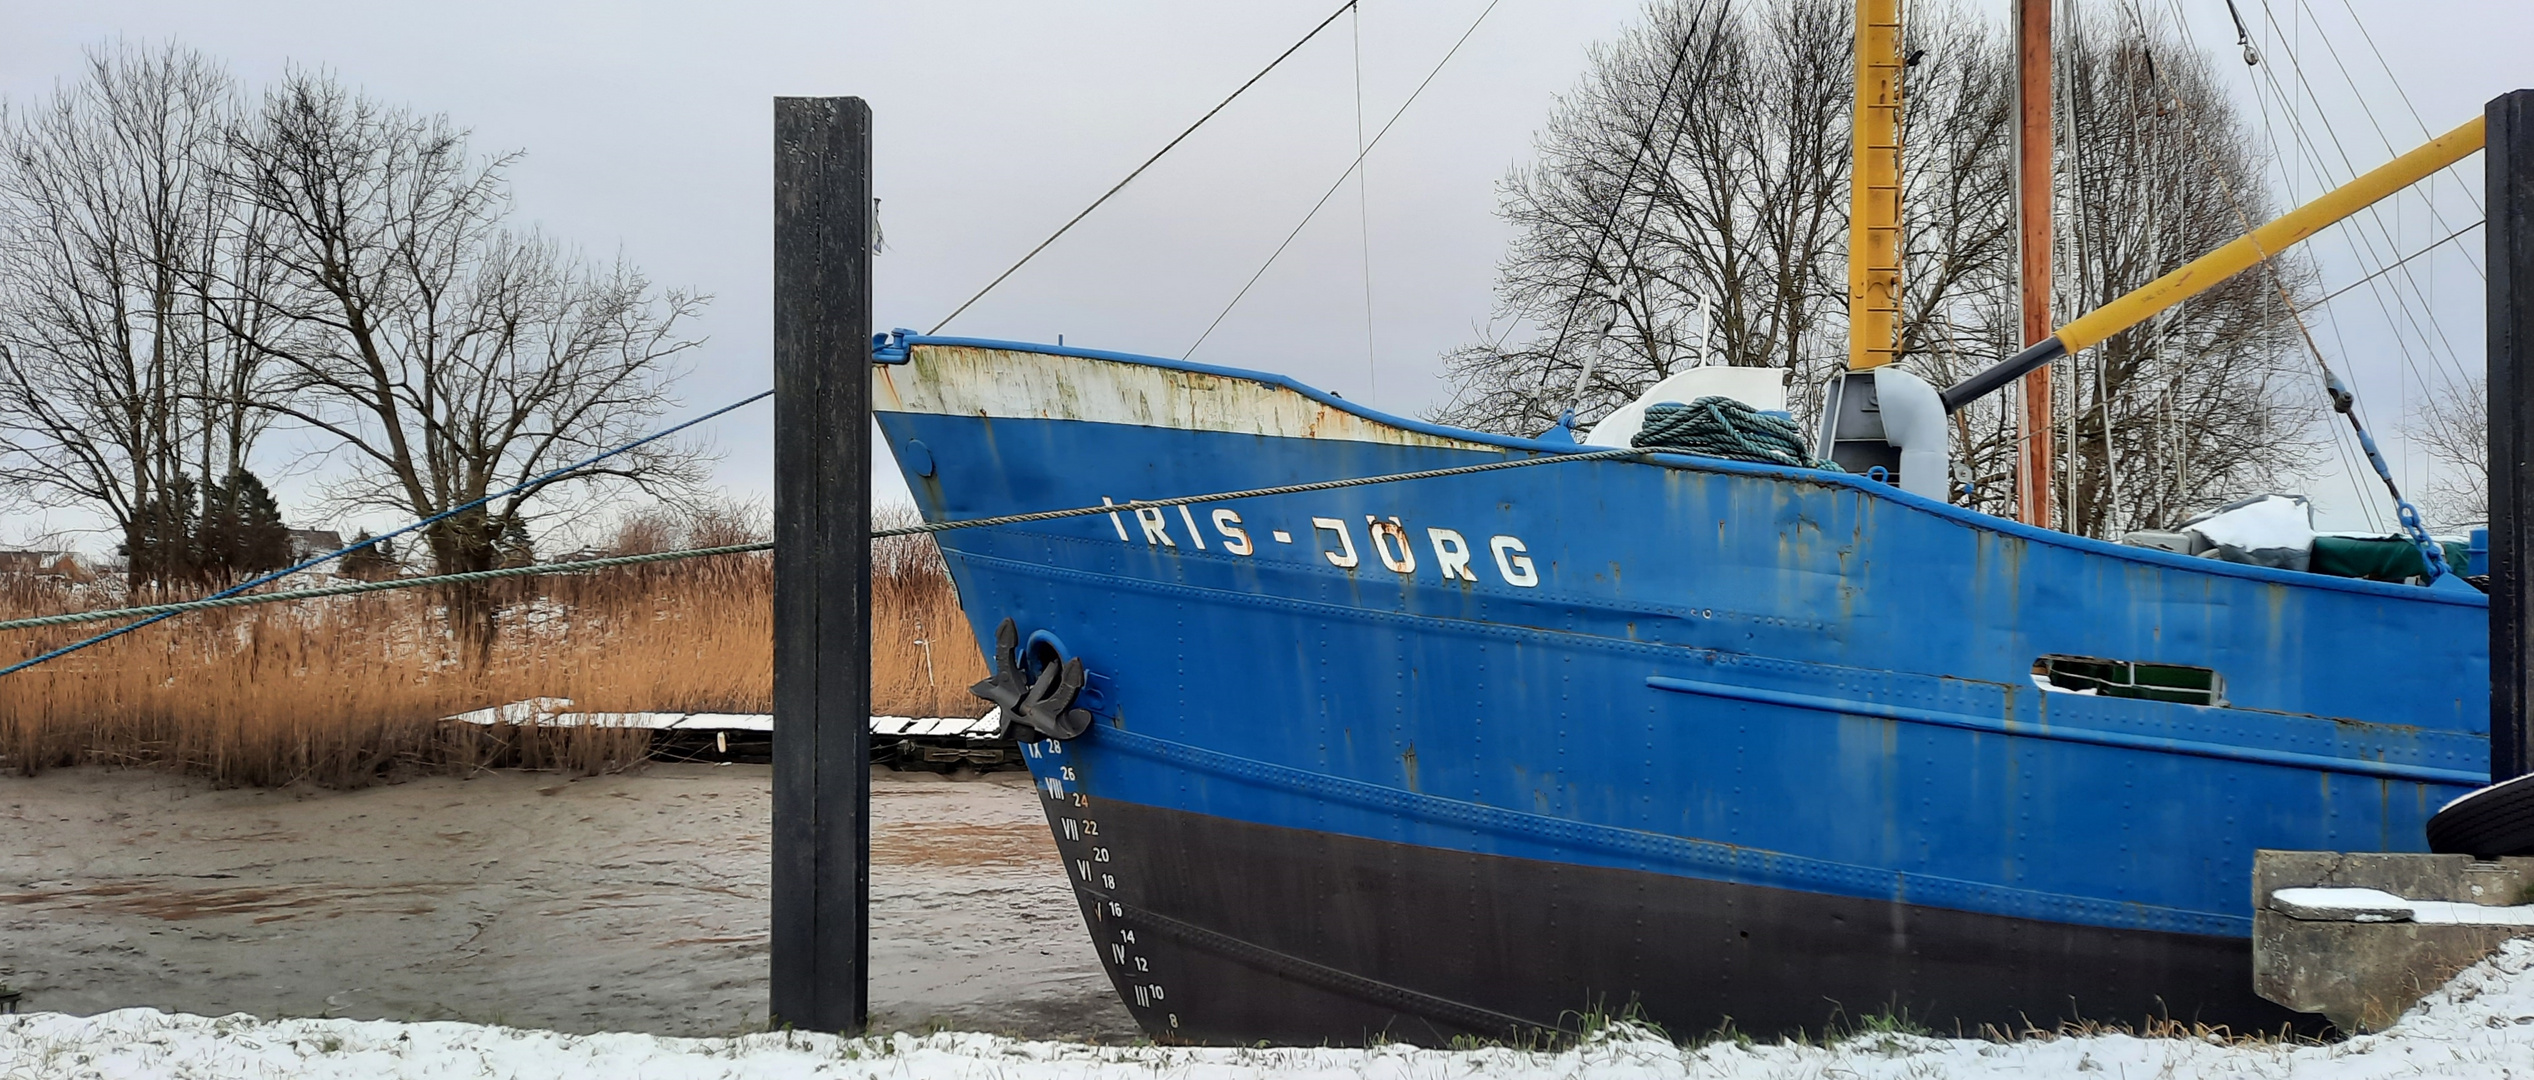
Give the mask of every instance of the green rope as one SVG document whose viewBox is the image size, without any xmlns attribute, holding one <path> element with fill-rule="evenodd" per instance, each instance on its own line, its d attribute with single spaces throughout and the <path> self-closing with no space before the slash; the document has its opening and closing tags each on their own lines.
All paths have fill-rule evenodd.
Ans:
<svg viewBox="0 0 2534 1080">
<path fill-rule="evenodd" d="M 1658 403 L 1647 407 L 1641 429 L 1631 440 L 1633 447 L 1644 450 L 1671 450 L 1719 458 L 1836 471 L 1843 471 L 1829 460 L 1811 458 L 1808 441 L 1792 420 L 1759 412 L 1744 402 L 1725 396 L 1711 394 L 1686 405 L 1675 402 Z"/>
<path fill-rule="evenodd" d="M 32 628 L 211 609 L 441 585 L 451 585 L 530 576 L 770 550 L 772 542 L 757 543 L 603 558 L 432 576 L 357 583 L 316 588 L 220 597 L 186 602 L 25 618 L 0 622 L 0 631 Z"/>
<path fill-rule="evenodd" d="M 1564 463 L 1621 459 L 1642 459 L 1649 451 L 1633 448 L 1613 449 L 1505 460 L 1482 464 L 1150 500 L 1138 500 L 1065 509 L 932 523 L 871 533 L 873 538 L 995 526 L 1199 503 L 1274 496 Z"/>
<path fill-rule="evenodd" d="M 755 543 L 673 551 L 254 594 L 243 594 L 177 603 L 42 616 L 0 622 L 0 631 L 74 624 L 412 588 L 449 585 L 772 550 L 773 542 Z M 1570 462 L 1643 458 L 1646 450 L 1613 449 L 1507 460 L 1473 465 L 1151 500 L 1141 500 L 875 530 L 868 535 L 874 539 L 1042 521 L 1198 503 L 1309 492 Z"/>
</svg>

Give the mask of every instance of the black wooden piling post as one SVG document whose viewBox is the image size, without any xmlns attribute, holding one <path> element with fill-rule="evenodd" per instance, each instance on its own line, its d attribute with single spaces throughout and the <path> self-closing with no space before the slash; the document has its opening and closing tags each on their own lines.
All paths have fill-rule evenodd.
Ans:
<svg viewBox="0 0 2534 1080">
<path fill-rule="evenodd" d="M 776 98 L 775 103 L 774 263 L 775 521 L 773 802 L 770 1011 L 774 1023 L 807 1030 L 858 1032 L 867 1018 L 869 649 L 868 543 L 870 470 L 871 256 L 870 109 L 860 98 Z"/>
<path fill-rule="evenodd" d="M 2491 100 L 2486 107 L 2487 376 L 2489 449 L 2491 722 L 2489 739 L 2493 783 L 2534 773 L 2534 755 L 2529 754 L 2528 709 L 2534 700 L 2534 629 L 2534 578 L 2524 561 L 2534 550 L 2534 90 L 2517 90 Z"/>
</svg>

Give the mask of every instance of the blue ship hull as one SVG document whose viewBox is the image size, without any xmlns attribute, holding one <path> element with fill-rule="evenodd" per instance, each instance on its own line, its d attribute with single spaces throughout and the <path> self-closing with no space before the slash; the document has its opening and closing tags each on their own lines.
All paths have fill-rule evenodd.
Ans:
<svg viewBox="0 0 2534 1080">
<path fill-rule="evenodd" d="M 1847 476 L 1669 455 L 1643 461 L 1590 461 L 940 534 L 964 607 L 983 634 L 1004 617 L 1091 669 L 1094 727 L 1076 740 L 1024 744 L 1088 925 L 1123 1000 L 1156 1039 L 1294 1042 L 1501 1036 L 1633 1006 L 1672 1031 L 1794 1032 L 1892 1012 L 1942 1030 L 2163 1016 L 2269 1030 L 2298 1019 L 2252 994 L 2250 864 L 2258 848 L 2415 851 L 2430 813 L 2487 778 L 2487 604 L 2481 597 L 2210 562 L 2031 529 Z M 1565 454 L 1577 449 L 1387 418 L 1277 377 L 1079 350 L 915 338 L 901 362 L 875 367 L 881 426 L 927 519 L 938 521 Z M 2033 673 L 2045 655 L 2209 668 L 2223 680 L 2219 705 L 2045 690 Z"/>
</svg>

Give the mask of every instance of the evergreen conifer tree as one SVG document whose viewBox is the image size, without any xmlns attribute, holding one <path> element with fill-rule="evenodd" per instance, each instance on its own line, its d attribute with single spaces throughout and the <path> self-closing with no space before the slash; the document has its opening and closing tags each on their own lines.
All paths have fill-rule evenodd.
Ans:
<svg viewBox="0 0 2534 1080">
<path fill-rule="evenodd" d="M 196 488 L 191 478 L 180 473 L 171 478 L 156 495 L 136 506 L 119 552 L 127 559 L 127 578 L 135 587 L 147 583 L 167 584 L 195 580 L 202 575 L 202 560 L 197 531 Z"/>
<path fill-rule="evenodd" d="M 498 568 L 512 568 L 533 565 L 536 561 L 533 543 L 521 519 L 515 516 L 505 516 L 494 543 L 495 563 Z"/>
<path fill-rule="evenodd" d="M 225 483 L 206 484 L 197 542 L 205 572 L 229 580 L 288 566 L 290 562 L 288 530 L 277 503 L 265 486 L 249 471 L 242 469 L 233 472 Z"/>
</svg>

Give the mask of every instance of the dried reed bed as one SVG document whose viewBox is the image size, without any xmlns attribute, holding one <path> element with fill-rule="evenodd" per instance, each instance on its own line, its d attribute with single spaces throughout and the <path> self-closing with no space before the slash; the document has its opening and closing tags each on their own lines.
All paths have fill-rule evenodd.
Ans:
<svg viewBox="0 0 2534 1080">
<path fill-rule="evenodd" d="M 642 758 L 648 737 L 640 731 L 524 726 L 487 729 L 441 722 L 454 712 L 538 696 L 571 698 L 580 708 L 602 711 L 770 711 L 772 562 L 765 555 L 742 555 L 533 579 L 502 592 L 501 632 L 488 662 L 475 665 L 449 635 L 438 598 L 423 590 L 190 614 L 0 680 L 0 766 L 24 773 L 79 762 L 167 766 L 237 784 L 351 786 L 412 773 L 510 766 L 599 771 Z M 874 710 L 909 715 L 975 715 L 983 708 L 964 688 L 984 674 L 983 662 L 930 540 L 903 537 L 874 546 Z M 102 606 L 95 590 L 18 578 L 0 585 L 0 612 L 10 617 Z M 0 658 L 19 659 L 96 632 L 92 625 L 15 634 L 0 643 Z"/>
</svg>

